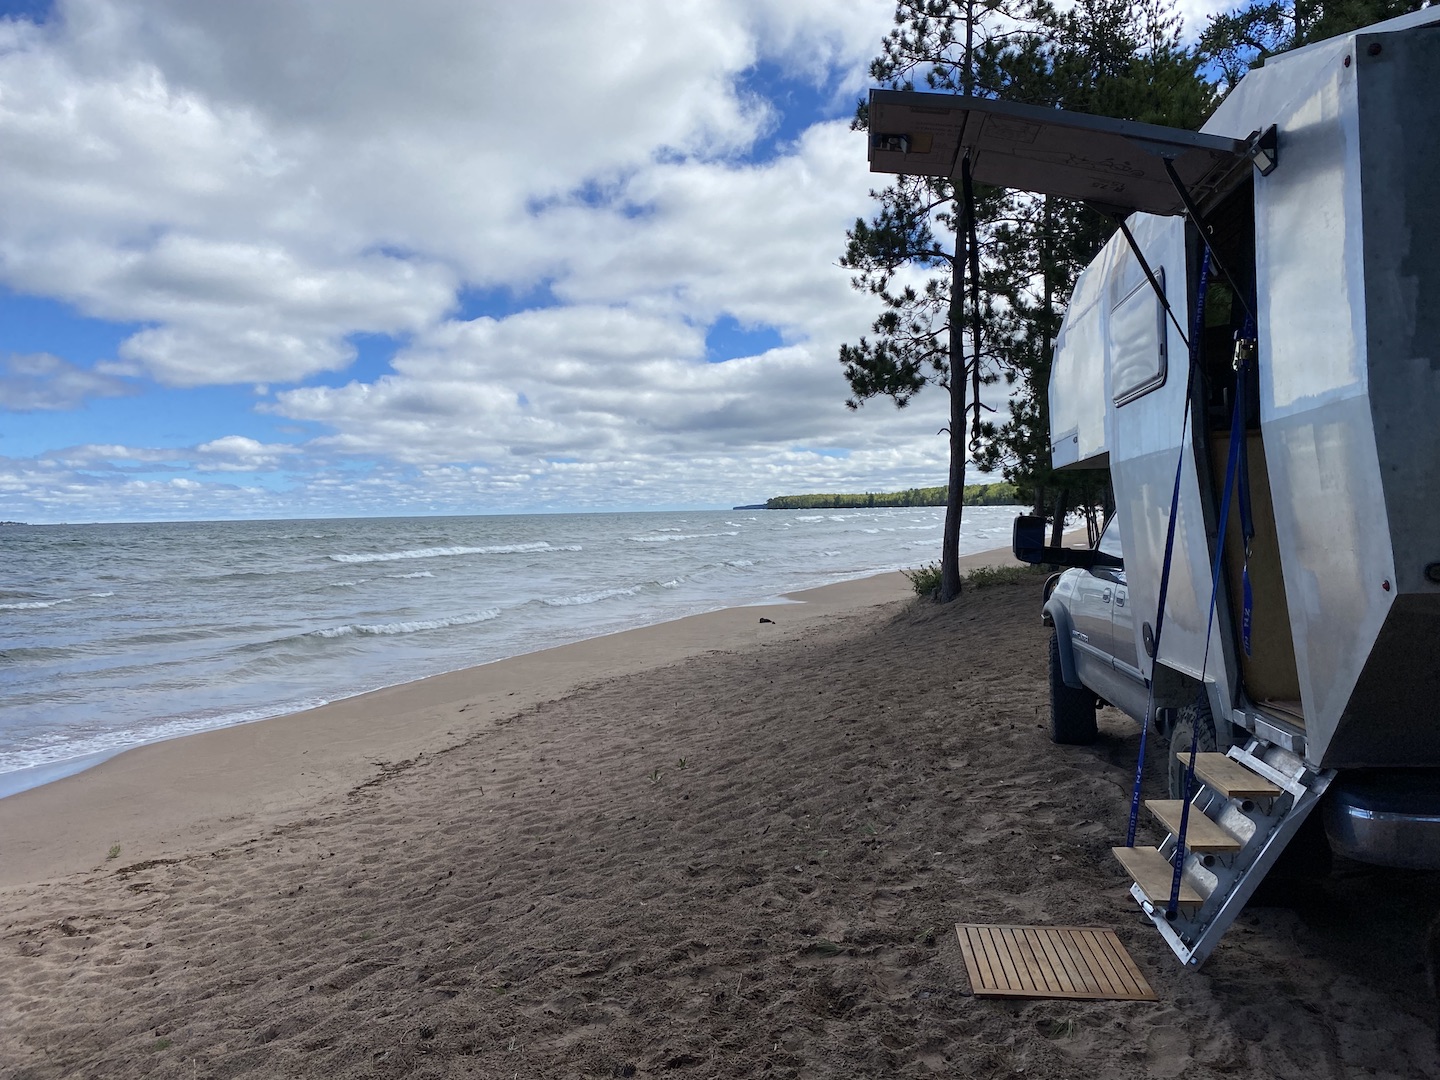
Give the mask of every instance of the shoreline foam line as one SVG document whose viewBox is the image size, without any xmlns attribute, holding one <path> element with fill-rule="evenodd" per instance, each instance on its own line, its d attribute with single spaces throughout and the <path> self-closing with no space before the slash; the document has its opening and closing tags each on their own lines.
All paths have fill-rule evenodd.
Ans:
<svg viewBox="0 0 1440 1080">
<path fill-rule="evenodd" d="M 304 812 L 323 812 L 326 804 L 373 776 L 377 763 L 405 761 L 459 744 L 525 708 L 568 695 L 588 683 L 650 670 L 705 653 L 733 651 L 791 638 L 817 622 L 913 597 L 911 584 L 899 571 L 894 571 L 784 595 L 780 603 L 732 607 L 596 637 L 364 693 L 312 709 L 172 738 L 125 750 L 77 772 L 0 799 L 0 889 L 87 871 L 103 863 L 109 846 L 119 843 L 124 863 L 216 849 Z M 1009 551 L 998 549 L 962 557 L 962 568 L 1014 564 Z"/>
</svg>

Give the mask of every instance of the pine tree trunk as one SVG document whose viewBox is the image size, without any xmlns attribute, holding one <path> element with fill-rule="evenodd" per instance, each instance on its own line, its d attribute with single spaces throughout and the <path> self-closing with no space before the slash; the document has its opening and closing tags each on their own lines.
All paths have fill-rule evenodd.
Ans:
<svg viewBox="0 0 1440 1080">
<path fill-rule="evenodd" d="M 950 448 L 949 483 L 942 550 L 940 598 L 941 603 L 952 601 L 962 590 L 958 564 L 967 450 L 966 429 L 966 407 L 967 387 L 963 328 L 963 306 L 966 248 L 963 229 L 957 229 L 955 256 L 953 260 L 949 318 L 949 384 L 950 406 L 949 437 Z"/>
<path fill-rule="evenodd" d="M 967 261 L 966 224 L 957 194 L 953 220 L 957 223 L 949 311 L 949 384 L 950 406 L 949 439 L 950 444 L 949 481 L 941 564 L 940 602 L 949 602 L 959 595 L 962 588 L 958 565 L 967 454 L 966 423 L 967 386 L 963 326 L 963 302 Z M 962 87 L 966 94 L 974 94 L 974 36 L 976 17 L 974 0 L 965 3 L 965 34 Z"/>
<path fill-rule="evenodd" d="M 1045 377 L 1038 396 L 1043 431 L 1049 432 L 1049 382 L 1053 370 L 1055 330 L 1055 298 L 1056 284 L 1052 270 L 1053 265 L 1050 242 L 1055 230 L 1051 199 L 1044 195 L 1042 209 L 1042 223 L 1040 247 L 1042 279 L 1042 323 L 1045 335 L 1041 351 L 1041 362 Z M 1069 491 L 1062 483 L 1056 496 L 1052 523 L 1051 546 L 1062 546 Z M 1037 464 L 1037 469 L 1045 475 L 1052 475 L 1049 462 L 1042 459 Z M 1040 453 L 1048 453 L 1048 447 Z M 1043 507 L 1036 512 L 1043 513 Z"/>
<path fill-rule="evenodd" d="M 1053 509 L 1053 516 L 1050 545 L 1058 547 L 1063 545 L 1064 524 L 1068 508 L 1068 490 L 1062 486 L 1057 492 Z"/>
</svg>

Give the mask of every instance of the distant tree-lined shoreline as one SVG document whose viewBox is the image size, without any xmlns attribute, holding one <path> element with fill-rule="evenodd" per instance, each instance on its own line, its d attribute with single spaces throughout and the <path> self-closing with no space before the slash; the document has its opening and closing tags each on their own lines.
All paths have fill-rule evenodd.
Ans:
<svg viewBox="0 0 1440 1080">
<path fill-rule="evenodd" d="M 817 509 L 846 509 L 887 507 L 945 506 L 948 498 L 948 486 L 914 488 L 896 492 L 853 494 L 809 494 L 777 496 L 767 500 L 763 508 L 773 510 Z M 963 490 L 963 502 L 968 505 L 1022 505 L 1026 503 L 1015 484 L 1001 483 L 966 485 Z"/>
</svg>

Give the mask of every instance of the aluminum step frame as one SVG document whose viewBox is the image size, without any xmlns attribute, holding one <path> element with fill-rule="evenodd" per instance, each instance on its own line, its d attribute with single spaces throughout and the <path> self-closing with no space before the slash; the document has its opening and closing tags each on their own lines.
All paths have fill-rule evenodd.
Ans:
<svg viewBox="0 0 1440 1080">
<path fill-rule="evenodd" d="M 1246 747 L 1232 746 L 1227 755 L 1282 788 L 1284 793 L 1274 799 L 1245 803 L 1243 812 L 1256 826 L 1255 833 L 1238 854 L 1209 856 L 1186 852 L 1184 879 L 1208 898 L 1200 908 L 1188 915 L 1182 910 L 1173 921 L 1166 916 L 1166 904 L 1152 904 L 1138 885 L 1132 885 L 1130 893 L 1186 968 L 1196 969 L 1203 964 L 1320 799 L 1334 775 L 1334 770 L 1316 772 L 1291 751 L 1252 738 Z M 1191 813 L 1202 813 L 1220 806 L 1241 805 L 1242 800 L 1229 800 L 1205 787 L 1196 795 Z M 1177 838 L 1169 834 L 1159 850 L 1173 859 Z"/>
</svg>

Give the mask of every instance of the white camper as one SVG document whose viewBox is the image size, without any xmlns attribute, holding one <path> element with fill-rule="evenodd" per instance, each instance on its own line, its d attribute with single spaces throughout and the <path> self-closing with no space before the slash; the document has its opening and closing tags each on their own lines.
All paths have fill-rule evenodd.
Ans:
<svg viewBox="0 0 1440 1080">
<path fill-rule="evenodd" d="M 952 95 L 873 91 L 870 98 L 871 171 L 954 176 L 966 156 L 976 181 L 1087 200 L 1128 221 L 1079 278 L 1057 345 L 1050 392 L 1053 464 L 1065 468 L 1109 467 L 1117 503 L 1104 557 L 1045 548 L 1035 520 L 1017 524 L 1017 555 L 1076 566 L 1046 602 L 1062 709 L 1070 720 L 1102 699 L 1143 721 L 1161 752 L 1186 754 L 1199 742 L 1193 785 L 1151 805 L 1167 838 L 1157 849 L 1128 845 L 1117 852 L 1137 881 L 1132 893 L 1185 964 L 1200 964 L 1313 808 L 1319 807 L 1331 847 L 1352 858 L 1395 867 L 1440 868 L 1440 10 L 1431 8 L 1275 57 L 1243 77 L 1199 134 Z"/>
</svg>

